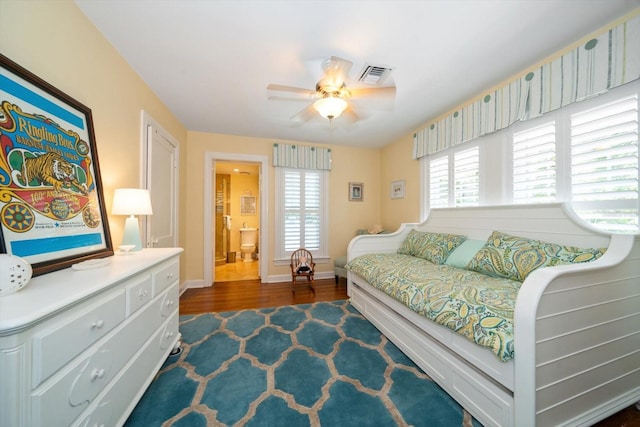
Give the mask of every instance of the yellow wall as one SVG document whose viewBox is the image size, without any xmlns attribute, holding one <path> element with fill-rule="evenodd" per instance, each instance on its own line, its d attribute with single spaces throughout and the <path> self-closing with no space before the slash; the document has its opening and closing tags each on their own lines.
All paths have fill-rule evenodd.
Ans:
<svg viewBox="0 0 640 427">
<path fill-rule="evenodd" d="M 203 212 L 204 152 L 238 153 L 267 156 L 271 165 L 273 140 L 186 131 L 182 125 L 70 0 L 52 1 L 45 0 L 17 1 L 0 0 L 0 52 L 51 84 L 92 109 L 105 199 L 109 211 L 114 189 L 120 187 L 136 187 L 140 185 L 140 141 L 141 111 L 144 110 L 180 143 L 180 174 L 179 245 L 184 248 L 182 281 L 203 279 Z M 332 146 L 333 168 L 330 174 L 330 256 L 334 258 L 346 253 L 347 244 L 358 228 L 367 228 L 381 222 L 388 229 L 395 229 L 400 222 L 415 221 L 418 216 L 418 170 L 416 161 L 411 160 L 411 137 L 407 136 L 383 150 L 368 149 Z M 268 215 L 269 241 L 273 246 L 275 181 L 273 167 L 268 167 L 269 186 Z M 406 179 L 406 199 L 389 201 L 389 185 L 395 179 Z M 348 202 L 348 182 L 364 183 L 363 202 Z M 124 218 L 108 216 L 114 246 L 121 240 Z M 271 258 L 268 269 L 269 275 L 287 274 L 288 267 L 274 265 Z M 334 265 L 330 262 L 319 266 L 319 271 L 331 271 Z M 273 258 L 274 249 L 271 245 L 269 252 Z M 305 142 L 279 141 L 305 144 Z"/>
<path fill-rule="evenodd" d="M 269 246 L 268 275 L 286 275 L 289 271 L 289 266 L 278 266 L 273 264 L 275 217 L 275 174 L 272 165 L 272 146 L 275 141 L 271 139 L 226 135 L 189 131 L 186 172 L 185 178 L 188 183 L 187 196 L 188 209 L 186 214 L 187 234 L 185 251 L 188 255 L 187 260 L 187 281 L 198 281 L 203 279 L 204 253 L 204 226 L 203 219 L 204 203 L 203 199 L 205 166 L 204 160 L 206 153 L 214 152 L 268 156 L 268 170 L 263 172 L 268 177 L 269 187 L 268 214 Z M 380 151 L 376 150 L 331 146 L 333 160 L 330 175 L 330 256 L 334 258 L 346 253 L 346 248 L 356 229 L 369 227 L 375 223 L 379 223 L 380 195 L 380 180 L 378 172 L 380 165 Z M 348 202 L 348 186 L 349 182 L 364 182 L 364 200 L 360 202 Z M 318 272 L 333 270 L 333 263 L 318 265 Z M 234 228 L 241 226 L 243 216 L 236 216 Z M 277 141 L 287 143 L 313 145 L 302 142 L 291 141 Z M 352 162 L 356 157 L 359 162 Z"/>
<path fill-rule="evenodd" d="M 0 50 L 4 55 L 68 95 L 92 109 L 97 149 L 107 211 L 110 211 L 113 190 L 118 187 L 139 187 L 140 181 L 141 112 L 143 109 L 179 141 L 182 152 L 182 170 L 186 159 L 185 155 L 186 130 L 82 13 L 71 0 L 51 1 L 46 0 L 14 1 L 0 0 Z M 125 218 L 108 216 L 114 247 L 121 241 Z M 182 223 L 179 230 L 180 245 L 184 245 L 185 227 Z M 180 217 L 184 217 L 184 199 L 180 198 Z M 182 189 L 187 184 L 181 179 Z"/>
<path fill-rule="evenodd" d="M 381 196 L 381 179 L 380 175 L 381 159 L 379 149 L 369 149 L 332 146 L 332 171 L 330 175 L 330 255 L 335 258 L 346 254 L 346 249 L 349 242 L 354 236 L 357 229 L 368 229 L 373 225 L 381 222 L 380 215 L 380 206 L 384 199 Z M 349 182 L 363 183 L 363 201 L 349 201 Z M 326 269 L 333 270 L 333 263 Z"/>
<path fill-rule="evenodd" d="M 419 160 L 412 160 L 413 140 L 412 135 L 408 135 L 383 148 L 381 152 L 382 161 L 380 170 L 381 182 L 381 208 L 380 212 L 383 228 L 387 230 L 396 230 L 401 223 L 414 222 L 420 222 L 420 177 Z M 391 183 L 399 180 L 405 180 L 405 196 L 401 199 L 391 199 Z"/>
</svg>

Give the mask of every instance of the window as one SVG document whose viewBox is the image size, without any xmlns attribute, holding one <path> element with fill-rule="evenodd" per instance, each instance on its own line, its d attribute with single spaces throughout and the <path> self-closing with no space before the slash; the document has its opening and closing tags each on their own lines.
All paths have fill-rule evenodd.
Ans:
<svg viewBox="0 0 640 427">
<path fill-rule="evenodd" d="M 435 208 L 449 206 L 449 171 L 448 167 L 449 159 L 447 155 L 436 159 L 431 160 L 429 164 L 430 176 L 429 184 L 430 194 L 430 207 Z"/>
<path fill-rule="evenodd" d="M 291 252 L 299 248 L 303 247 L 312 252 L 315 257 L 327 256 L 327 233 L 326 220 L 328 216 L 326 211 L 327 205 L 328 172 L 320 170 L 294 169 L 277 167 L 276 171 L 277 185 L 277 199 L 279 203 L 278 218 L 276 223 L 277 233 L 277 243 L 278 259 L 289 260 Z"/>
<path fill-rule="evenodd" d="M 640 79 L 613 89 L 603 94 L 571 104 L 533 119 L 514 123 L 509 128 L 489 134 L 421 158 L 421 185 L 424 190 L 421 199 L 421 216 L 425 216 L 430 208 L 484 204 L 521 204 L 567 202 L 583 220 L 609 232 L 628 233 L 640 233 L 640 145 L 639 141 L 640 113 Z"/>
<path fill-rule="evenodd" d="M 447 150 L 447 154 L 429 160 L 429 208 L 435 208 L 453 206 L 471 206 L 479 204 L 480 196 L 480 165 L 479 144 L 470 147 Z"/>
<path fill-rule="evenodd" d="M 571 135 L 571 193 L 574 206 L 586 221 L 603 226 L 611 231 L 638 231 L 638 181 L 639 177 L 638 162 L 638 97 L 637 93 L 572 114 L 570 119 Z"/>
<path fill-rule="evenodd" d="M 479 204 L 479 148 L 476 144 L 474 147 L 454 153 L 454 166 L 453 170 L 454 174 L 454 195 L 455 201 L 454 206 L 473 206 Z"/>
<path fill-rule="evenodd" d="M 512 154 L 513 168 L 513 203 L 537 203 L 554 202 L 556 198 L 556 142 L 555 121 L 547 123 L 517 132 L 513 134 Z"/>
<path fill-rule="evenodd" d="M 613 232 L 639 232 L 639 197 L 638 90 L 639 84 L 614 89 L 606 94 L 575 104 L 533 120 L 516 124 L 511 131 L 512 145 L 512 199 L 514 203 L 537 203 L 561 201 L 568 201 L 582 219 L 603 229 Z"/>
</svg>

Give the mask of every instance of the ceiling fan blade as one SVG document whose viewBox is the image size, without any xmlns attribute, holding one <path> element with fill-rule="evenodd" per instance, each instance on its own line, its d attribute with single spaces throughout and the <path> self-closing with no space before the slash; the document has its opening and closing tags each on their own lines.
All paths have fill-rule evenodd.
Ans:
<svg viewBox="0 0 640 427">
<path fill-rule="evenodd" d="M 294 126 L 298 126 L 303 124 L 307 122 L 313 118 L 318 114 L 313 107 L 313 103 L 309 105 L 302 110 L 295 114 L 289 118 L 294 122 Z"/>
<path fill-rule="evenodd" d="M 296 93 L 304 94 L 312 97 L 316 95 L 316 91 L 314 90 L 307 89 L 289 86 L 283 85 L 274 84 L 270 84 L 266 87 L 268 91 L 282 91 Z"/>
<path fill-rule="evenodd" d="M 351 106 L 349 106 L 341 115 L 338 119 L 342 119 L 342 120 L 345 124 L 350 125 L 354 124 L 360 119 L 359 117 Z"/>
<path fill-rule="evenodd" d="M 351 87 L 349 89 L 351 93 L 352 98 L 368 98 L 372 97 L 381 98 L 394 99 L 396 94 L 396 88 L 394 87 Z"/>
<path fill-rule="evenodd" d="M 322 84 L 338 88 L 344 84 L 347 81 L 348 75 L 353 63 L 347 60 L 332 56 L 331 58 L 323 62 L 322 66 L 324 73 L 322 80 Z"/>
<path fill-rule="evenodd" d="M 333 56 L 329 59 L 336 64 L 337 64 L 337 69 L 339 69 L 342 74 L 346 77 L 349 73 L 353 65 L 354 64 L 350 61 L 334 56 Z"/>
<path fill-rule="evenodd" d="M 309 102 L 309 97 L 307 96 L 299 96 L 301 97 L 292 96 L 286 97 L 288 96 L 278 96 L 272 95 L 267 97 L 267 99 L 273 101 L 284 101 L 305 102 Z"/>
<path fill-rule="evenodd" d="M 359 107 L 386 110 L 391 110 L 394 108 L 396 91 L 396 87 L 377 87 L 375 88 L 350 88 L 351 96 L 351 102 L 357 103 Z"/>
</svg>

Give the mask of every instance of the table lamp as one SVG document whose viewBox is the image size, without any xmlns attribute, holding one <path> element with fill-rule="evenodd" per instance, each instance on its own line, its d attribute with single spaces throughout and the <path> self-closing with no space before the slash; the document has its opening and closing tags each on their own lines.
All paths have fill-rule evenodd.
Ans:
<svg viewBox="0 0 640 427">
<path fill-rule="evenodd" d="M 112 215 L 129 215 L 125 223 L 124 233 L 122 243 L 120 247 L 126 252 L 128 252 L 127 248 L 132 251 L 138 251 L 142 249 L 142 243 L 137 215 L 149 215 L 153 214 L 149 192 L 145 189 L 127 188 L 115 189 L 112 210 Z"/>
</svg>

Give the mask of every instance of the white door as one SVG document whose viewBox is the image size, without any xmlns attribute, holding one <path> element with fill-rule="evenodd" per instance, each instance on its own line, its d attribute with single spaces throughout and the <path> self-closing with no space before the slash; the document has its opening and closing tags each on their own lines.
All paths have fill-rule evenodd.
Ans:
<svg viewBox="0 0 640 427">
<path fill-rule="evenodd" d="M 156 126 L 147 123 L 147 142 L 146 153 L 147 157 L 146 186 L 150 193 L 153 215 L 147 217 L 146 230 L 146 247 L 177 247 L 177 207 L 178 149 L 177 144 L 172 137 Z"/>
</svg>

